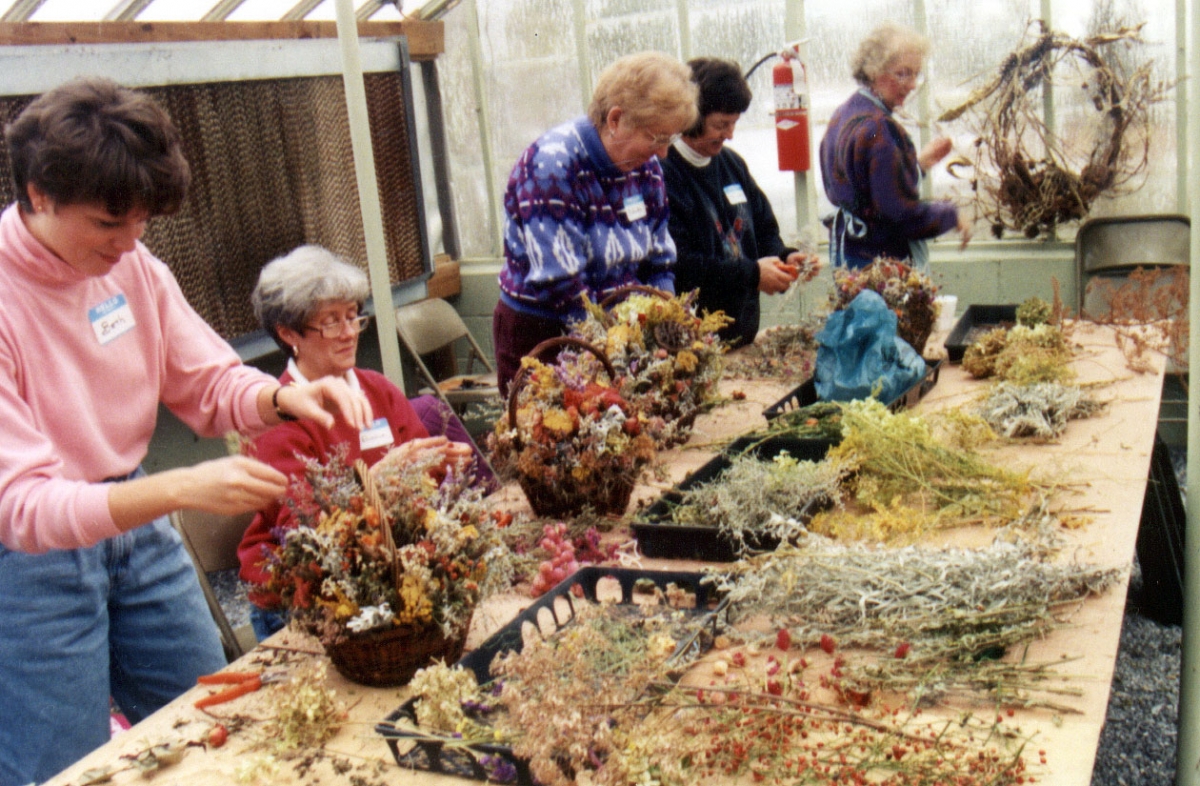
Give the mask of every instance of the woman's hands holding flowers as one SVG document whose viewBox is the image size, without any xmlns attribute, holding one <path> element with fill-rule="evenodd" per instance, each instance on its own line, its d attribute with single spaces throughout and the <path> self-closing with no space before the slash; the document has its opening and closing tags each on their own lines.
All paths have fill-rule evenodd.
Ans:
<svg viewBox="0 0 1200 786">
<path fill-rule="evenodd" d="M 327 376 L 308 383 L 287 385 L 277 389 L 268 386 L 259 393 L 259 411 L 272 413 L 263 419 L 269 423 L 289 415 L 295 418 L 312 420 L 328 430 L 335 426 L 335 416 L 357 429 L 361 430 L 369 426 L 373 419 L 372 409 L 364 394 L 351 388 L 343 379 Z"/>
<path fill-rule="evenodd" d="M 442 435 L 411 440 L 392 448 L 387 455 L 372 467 L 371 472 L 374 477 L 393 472 L 403 466 L 437 456 L 441 459 L 430 463 L 430 474 L 440 482 L 449 471 L 459 471 L 468 466 L 473 459 L 473 452 L 470 445 L 458 442 L 452 442 Z"/>
</svg>

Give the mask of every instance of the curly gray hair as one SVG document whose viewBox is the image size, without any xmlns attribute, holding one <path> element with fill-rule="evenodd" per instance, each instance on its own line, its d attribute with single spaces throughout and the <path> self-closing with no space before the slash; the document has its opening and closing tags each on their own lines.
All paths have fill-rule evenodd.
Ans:
<svg viewBox="0 0 1200 786">
<path fill-rule="evenodd" d="M 928 39 L 912 28 L 893 22 L 888 21 L 877 26 L 861 41 L 851 60 L 852 75 L 856 81 L 863 85 L 870 85 L 897 57 L 907 53 L 917 53 L 923 60 L 928 53 L 930 46 Z"/>
<path fill-rule="evenodd" d="M 254 312 L 262 327 L 286 353 L 292 349 L 278 336 L 278 327 L 285 327 L 300 332 L 316 312 L 326 303 L 341 301 L 355 301 L 362 309 L 370 290 L 366 273 L 325 248 L 315 245 L 303 245 L 262 267 L 257 284 L 251 296 Z"/>
</svg>

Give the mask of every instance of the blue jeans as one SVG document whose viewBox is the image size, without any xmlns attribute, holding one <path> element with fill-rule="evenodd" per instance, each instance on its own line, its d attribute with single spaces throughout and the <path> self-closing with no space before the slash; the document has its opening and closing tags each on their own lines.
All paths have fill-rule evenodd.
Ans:
<svg viewBox="0 0 1200 786">
<path fill-rule="evenodd" d="M 6 716 L 0 727 L 0 786 L 18 786 L 53 776 L 109 739 L 110 695 L 131 721 L 138 722 L 194 685 L 197 676 L 219 670 L 226 664 L 216 627 L 206 605 L 191 562 L 177 534 L 165 517 L 85 549 L 57 550 L 37 555 L 0 548 L 0 703 Z"/>
<path fill-rule="evenodd" d="M 265 609 L 251 604 L 249 616 L 252 628 L 258 641 L 260 642 L 287 626 L 289 620 L 287 611 Z"/>
</svg>

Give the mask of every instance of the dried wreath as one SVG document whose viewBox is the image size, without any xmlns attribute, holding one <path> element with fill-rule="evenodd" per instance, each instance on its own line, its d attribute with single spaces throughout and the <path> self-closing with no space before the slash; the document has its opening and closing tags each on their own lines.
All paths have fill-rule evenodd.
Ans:
<svg viewBox="0 0 1200 786">
<path fill-rule="evenodd" d="M 573 326 L 572 335 L 603 348 L 621 379 L 620 392 L 645 414 L 648 432 L 660 447 L 685 442 L 695 417 L 700 411 L 714 403 L 718 394 L 717 385 L 722 375 L 722 357 L 725 349 L 716 332 L 731 321 L 723 312 L 695 314 L 696 292 L 674 297 L 656 290 L 639 287 L 623 301 L 606 310 L 607 300 L 599 304 L 586 302 L 586 318 Z"/>
<path fill-rule="evenodd" d="M 1153 78 L 1152 62 L 1133 63 L 1121 55 L 1118 45 L 1128 52 L 1141 43 L 1141 25 L 1098 33 L 1080 40 L 1049 29 L 1038 20 L 1031 39 L 1001 61 L 994 76 L 958 106 L 944 113 L 938 121 L 951 121 L 971 111 L 977 132 L 974 189 L 977 213 L 986 219 L 997 239 L 1009 228 L 1029 237 L 1049 236 L 1059 224 L 1084 218 L 1097 198 L 1132 190 L 1132 180 L 1147 169 L 1151 105 L 1161 100 L 1170 86 Z M 1074 87 L 1081 100 L 1071 110 L 1071 122 L 1062 124 L 1071 134 L 1054 134 L 1043 124 L 1043 87 L 1055 84 Z"/>
<path fill-rule="evenodd" d="M 830 307 L 833 311 L 844 309 L 864 290 L 870 290 L 879 294 L 890 309 L 896 313 L 898 319 L 897 334 L 911 345 L 918 353 L 922 352 L 940 312 L 940 306 L 935 299 L 938 289 L 930 277 L 901 262 L 880 257 L 872 264 L 860 269 L 836 268 L 833 273 L 835 286 L 830 296 Z"/>
</svg>

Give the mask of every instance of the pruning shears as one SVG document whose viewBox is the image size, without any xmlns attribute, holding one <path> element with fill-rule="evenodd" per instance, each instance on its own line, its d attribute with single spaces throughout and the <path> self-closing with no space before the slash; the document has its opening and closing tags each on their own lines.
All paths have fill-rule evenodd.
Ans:
<svg viewBox="0 0 1200 786">
<path fill-rule="evenodd" d="M 200 685 L 226 685 L 231 686 L 197 700 L 194 705 L 198 710 L 224 703 L 239 697 L 259 690 L 263 685 L 286 680 L 288 675 L 281 672 L 277 673 L 267 672 L 259 673 L 237 672 L 220 672 L 198 677 L 196 682 Z"/>
</svg>

